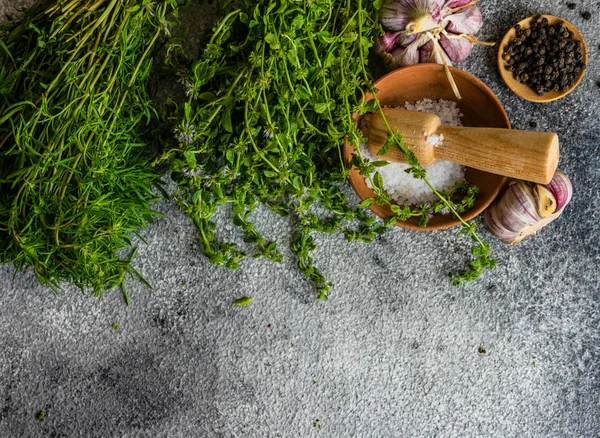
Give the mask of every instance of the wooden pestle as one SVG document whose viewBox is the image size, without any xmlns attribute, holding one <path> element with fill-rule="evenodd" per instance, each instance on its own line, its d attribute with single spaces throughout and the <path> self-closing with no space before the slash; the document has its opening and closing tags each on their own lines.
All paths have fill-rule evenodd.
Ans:
<svg viewBox="0 0 600 438">
<path fill-rule="evenodd" d="M 433 114 L 394 108 L 384 108 L 383 111 L 392 131 L 401 134 L 404 142 L 408 149 L 414 152 L 421 165 L 428 166 L 434 163 L 436 159 L 447 160 L 473 168 L 501 175 L 548 185 L 556 170 L 559 158 L 559 143 L 557 134 L 553 133 L 496 128 L 453 127 L 442 125 L 440 118 Z M 378 110 L 373 115 L 369 124 L 368 145 L 370 152 L 375 156 L 387 140 L 388 129 L 381 114 Z M 406 155 L 393 145 L 386 154 L 377 157 L 383 160 L 399 162 L 406 162 Z M 431 135 L 444 136 L 435 146 L 427 142 L 436 143 Z"/>
</svg>

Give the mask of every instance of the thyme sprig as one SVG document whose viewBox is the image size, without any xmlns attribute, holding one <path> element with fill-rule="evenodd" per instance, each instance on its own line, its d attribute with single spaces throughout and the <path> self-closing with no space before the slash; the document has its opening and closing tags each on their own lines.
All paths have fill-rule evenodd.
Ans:
<svg viewBox="0 0 600 438">
<path fill-rule="evenodd" d="M 364 2 L 360 0 L 246 0 L 218 21 L 203 54 L 182 78 L 188 100 L 182 106 L 173 144 L 155 163 L 171 162 L 172 174 L 179 187 L 176 196 L 181 208 L 188 213 L 199 229 L 202 252 L 214 263 L 235 269 L 248 250 L 217 240 L 212 216 L 221 204 L 230 204 L 235 222 L 244 232 L 252 255 L 279 260 L 281 255 L 276 243 L 260 235 L 249 219 L 259 202 L 283 216 L 291 215 L 297 225 L 291 248 L 298 258 L 298 268 L 316 284 L 318 298 L 326 299 L 331 285 L 314 263 L 311 253 L 315 246 L 314 233 L 341 231 L 352 219 L 359 222 L 358 229 L 346 230 L 347 239 L 370 241 L 390 226 L 415 214 L 410 208 L 393 204 L 384 188 L 380 174 L 370 172 L 380 164 L 364 161 L 358 147 L 364 140 L 351 115 L 381 109 L 378 101 L 365 102 L 366 91 L 376 94 L 368 67 L 368 52 L 380 30 L 377 15 L 381 2 Z M 349 177 L 341 153 L 345 137 L 355 147 L 356 154 L 352 161 L 375 188 L 376 198 L 364 201 L 358 208 L 351 207 L 339 187 Z M 390 130 L 389 147 L 399 147 L 408 155 L 411 175 L 427 182 L 425 170 L 404 146 L 399 135 Z M 381 223 L 363 210 L 373 202 L 391 207 L 396 215 Z M 433 188 L 441 203 L 426 208 L 445 209 L 461 218 L 450 195 L 444 196 Z M 461 219 L 464 231 L 483 247 L 476 254 L 490 254 L 472 226 Z M 480 271 L 471 269 L 454 277 L 456 283 L 473 279 Z M 490 264 L 480 258 L 473 262 L 475 268 Z M 419 215 L 430 214 L 429 210 L 422 208 Z"/>
</svg>

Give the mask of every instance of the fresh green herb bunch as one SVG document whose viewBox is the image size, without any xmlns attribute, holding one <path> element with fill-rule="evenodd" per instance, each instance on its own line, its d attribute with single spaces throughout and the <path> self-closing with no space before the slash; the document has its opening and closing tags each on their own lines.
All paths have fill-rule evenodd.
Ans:
<svg viewBox="0 0 600 438">
<path fill-rule="evenodd" d="M 389 195 L 384 191 L 380 173 L 370 176 L 377 165 L 362 159 L 358 146 L 365 140 L 352 118 L 352 114 L 380 110 L 378 100 L 364 102 L 364 92 L 374 91 L 366 55 L 380 31 L 377 12 L 382 2 L 355 0 L 247 0 L 217 23 L 203 55 L 193 64 L 190 74 L 181 78 L 188 98 L 175 131 L 176 143 L 156 163 L 171 160 L 173 176 L 179 184 L 177 196 L 181 208 L 189 214 L 199 229 L 202 251 L 213 263 L 235 268 L 246 253 L 233 243 L 219 242 L 215 236 L 215 224 L 211 219 L 220 204 L 230 203 L 235 223 L 244 231 L 247 243 L 253 244 L 253 255 L 279 260 L 281 255 L 275 243 L 266 239 L 257 232 L 248 217 L 260 202 L 281 215 L 293 215 L 297 221 L 296 234 L 291 247 L 298 258 L 298 267 L 316 284 L 319 299 L 327 298 L 330 284 L 313 262 L 314 232 L 336 232 L 351 220 L 359 220 L 359 230 L 345 230 L 348 240 L 371 241 L 396 221 L 431 213 L 393 205 L 396 216 L 382 223 L 362 209 L 373 202 L 390 204 Z M 341 153 L 345 136 L 357 150 L 353 163 L 370 179 L 378 197 L 364 202 L 358 209 L 349 206 L 338 185 L 347 181 L 348 172 L 342 160 Z M 387 147 L 400 147 L 409 155 L 413 176 L 425 179 L 425 171 L 405 148 L 399 135 L 392 134 Z M 453 204 L 437 192 L 445 207 L 458 216 Z M 458 278 L 469 279 L 474 270 L 469 269 Z M 474 237 L 473 227 L 463 222 L 466 231 Z"/>
<path fill-rule="evenodd" d="M 155 200 L 152 184 L 155 178 L 143 156 L 145 145 L 142 135 L 154 113 L 146 88 L 152 64 L 151 51 L 167 24 L 166 15 L 177 6 L 175 0 L 152 2 L 148 0 L 71 0 L 67 1 L 43 1 L 28 11 L 20 21 L 4 28 L 0 48 L 0 262 L 13 262 L 17 270 L 32 268 L 40 282 L 58 291 L 62 282 L 72 283 L 95 294 L 122 284 L 126 273 L 136 273 L 130 264 L 134 251 L 124 257 L 120 252 L 131 249 L 131 235 L 151 221 L 156 214 L 149 205 Z"/>
</svg>

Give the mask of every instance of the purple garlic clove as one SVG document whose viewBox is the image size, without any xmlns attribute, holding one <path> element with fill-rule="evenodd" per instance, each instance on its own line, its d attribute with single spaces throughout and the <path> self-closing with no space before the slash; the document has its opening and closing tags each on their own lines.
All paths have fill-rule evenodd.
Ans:
<svg viewBox="0 0 600 438">
<path fill-rule="evenodd" d="M 549 184 L 544 187 L 551 191 L 554 196 L 556 200 L 556 211 L 561 211 L 570 201 L 572 197 L 573 191 L 572 185 L 568 177 L 563 173 L 557 170 Z"/>
<path fill-rule="evenodd" d="M 458 63 L 464 61 L 471 53 L 473 45 L 470 41 L 465 38 L 459 37 L 455 39 L 451 33 L 449 38 L 442 34 L 440 37 L 439 42 L 447 57 L 454 63 Z"/>
<path fill-rule="evenodd" d="M 480 10 L 475 6 L 470 6 L 445 17 L 448 23 L 445 30 L 457 34 L 466 34 L 475 35 L 481 27 L 483 22 Z"/>
<path fill-rule="evenodd" d="M 381 49 L 386 52 L 392 52 L 398 44 L 399 39 L 403 36 L 403 32 L 392 32 L 386 31 L 379 39 L 379 44 Z"/>
</svg>

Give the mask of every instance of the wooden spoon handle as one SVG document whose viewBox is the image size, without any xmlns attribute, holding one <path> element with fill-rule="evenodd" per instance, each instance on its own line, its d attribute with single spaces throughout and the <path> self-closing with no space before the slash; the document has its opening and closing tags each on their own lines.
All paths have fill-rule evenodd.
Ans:
<svg viewBox="0 0 600 438">
<path fill-rule="evenodd" d="M 459 127 L 439 126 L 438 133 L 444 136 L 443 141 L 433 149 L 436 159 L 447 160 L 492 173 L 548 185 L 556 170 L 559 158 L 559 141 L 556 133 L 517 130 L 511 129 Z"/>
</svg>

